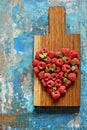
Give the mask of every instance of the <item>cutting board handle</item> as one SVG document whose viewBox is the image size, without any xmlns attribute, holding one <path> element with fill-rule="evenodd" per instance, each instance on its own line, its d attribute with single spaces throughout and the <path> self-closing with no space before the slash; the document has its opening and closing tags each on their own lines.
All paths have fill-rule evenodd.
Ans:
<svg viewBox="0 0 87 130">
<path fill-rule="evenodd" d="M 64 7 L 59 7 L 61 6 L 57 7 L 51 7 L 49 9 L 49 30 L 50 32 L 49 33 L 53 35 L 57 34 L 56 35 L 59 33 L 61 36 L 61 34 L 65 34 L 66 30 L 65 32 L 65 20 L 66 22 L 65 17 L 66 11 Z M 53 9 L 55 8 L 55 10 Z"/>
</svg>

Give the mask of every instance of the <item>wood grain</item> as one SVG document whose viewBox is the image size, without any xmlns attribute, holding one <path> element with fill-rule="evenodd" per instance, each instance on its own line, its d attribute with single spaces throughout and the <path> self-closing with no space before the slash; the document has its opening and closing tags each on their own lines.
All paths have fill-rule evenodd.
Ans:
<svg viewBox="0 0 87 130">
<path fill-rule="evenodd" d="M 49 10 L 49 34 L 47 35 L 38 35 L 34 37 L 34 55 L 35 57 L 35 53 L 42 48 L 45 47 L 49 50 L 58 51 L 62 48 L 64 47 L 76 50 L 78 53 L 80 59 L 80 35 L 78 34 L 66 34 L 65 27 L 65 13 L 66 13 L 64 8 L 62 7 L 51 7 Z M 54 101 L 49 94 L 45 91 L 43 87 L 42 87 L 40 82 L 36 76 L 35 74 L 34 77 L 34 105 L 37 106 L 80 106 L 80 69 L 77 78 L 77 79 L 73 85 L 68 89 L 66 94 L 57 101 Z"/>
</svg>

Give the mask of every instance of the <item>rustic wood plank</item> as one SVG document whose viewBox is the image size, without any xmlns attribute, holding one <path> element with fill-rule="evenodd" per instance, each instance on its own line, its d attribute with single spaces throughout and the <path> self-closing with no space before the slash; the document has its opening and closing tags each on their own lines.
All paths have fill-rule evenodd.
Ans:
<svg viewBox="0 0 87 130">
<path fill-rule="evenodd" d="M 65 29 L 65 9 L 62 7 L 51 7 L 49 10 L 49 33 L 48 35 L 44 35 L 40 36 L 40 35 L 34 37 L 34 55 L 35 57 L 35 53 L 42 48 L 45 47 L 49 50 L 59 51 L 60 49 L 64 47 L 76 50 L 78 53 L 80 59 L 80 35 L 78 34 L 66 34 Z M 35 74 L 34 77 L 34 105 L 37 106 L 80 106 L 80 69 L 77 78 L 77 79 L 73 85 L 68 89 L 66 94 L 57 101 L 54 101 L 49 94 L 45 91 L 43 87 L 42 87 L 40 82 L 36 76 Z"/>
</svg>

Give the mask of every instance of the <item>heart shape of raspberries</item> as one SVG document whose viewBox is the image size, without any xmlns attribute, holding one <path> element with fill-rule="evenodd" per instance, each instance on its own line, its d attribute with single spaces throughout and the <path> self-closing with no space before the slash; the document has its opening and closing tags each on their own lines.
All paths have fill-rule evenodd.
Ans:
<svg viewBox="0 0 87 130">
<path fill-rule="evenodd" d="M 75 50 L 71 50 L 67 48 L 62 48 L 60 52 L 50 51 L 45 48 L 42 48 L 40 51 L 36 52 L 35 58 L 32 62 L 32 64 L 34 68 L 34 72 L 40 80 L 43 87 L 45 87 L 47 91 L 51 96 L 53 99 L 57 99 L 61 96 L 66 93 L 67 90 L 70 86 L 76 79 L 79 68 L 79 66 L 80 62 L 78 58 L 78 54 Z"/>
</svg>

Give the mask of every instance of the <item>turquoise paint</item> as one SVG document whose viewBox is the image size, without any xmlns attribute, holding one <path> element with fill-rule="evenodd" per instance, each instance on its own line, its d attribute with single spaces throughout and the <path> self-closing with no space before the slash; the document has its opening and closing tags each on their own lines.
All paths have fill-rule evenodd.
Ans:
<svg viewBox="0 0 87 130">
<path fill-rule="evenodd" d="M 33 35 L 30 34 L 30 35 L 27 33 L 23 33 L 23 34 L 19 36 L 19 37 L 14 39 L 14 49 L 15 47 L 16 51 L 27 52 L 29 51 L 31 46 L 33 46 Z"/>
<path fill-rule="evenodd" d="M 12 19 L 15 24 L 19 23 L 18 22 L 17 14 L 18 12 L 18 5 L 16 5 L 16 6 L 12 8 L 12 18 L 14 19 Z"/>
<path fill-rule="evenodd" d="M 87 1 L 75 0 L 68 1 L 64 0 L 60 0 L 60 3 L 56 0 L 22 0 L 16 3 L 16 5 L 12 6 L 10 1 L 6 0 L 8 1 L 0 1 L 0 13 L 2 17 L 1 16 L 0 27 L 0 32 L 1 36 L 0 43 L 0 49 L 3 53 L 3 59 L 7 59 L 7 55 L 9 57 L 7 62 L 5 62 L 6 66 L 3 70 L 1 67 L 0 72 L 2 75 L 0 83 L 0 97 L 1 97 L 3 101 L 0 106 L 0 112 L 8 114 L 11 113 L 16 114 L 14 113 L 19 113 L 19 114 L 14 122 L 15 123 L 16 122 L 20 125 L 23 130 L 27 129 L 38 130 L 44 130 L 42 129 L 49 130 L 56 130 L 65 129 L 63 130 L 72 129 L 87 129 L 87 97 L 87 50 L 87 37 L 86 33 L 87 27 Z M 47 30 L 48 26 L 48 8 L 51 6 L 59 6 L 61 5 L 65 7 L 67 12 L 66 23 L 66 29 L 67 33 L 80 33 L 81 35 L 81 101 L 80 112 L 77 114 L 67 114 L 49 113 L 50 109 L 50 108 L 45 110 L 47 111 L 44 113 L 41 108 L 37 108 L 38 112 L 37 114 L 36 108 L 33 105 L 33 69 L 31 66 L 33 58 L 34 36 L 36 34 L 45 34 L 49 31 Z M 9 125 L 5 127 L 8 129 L 12 128 L 13 129 L 20 129 L 15 126 L 15 128 L 14 128 L 8 124 Z M 7 18 L 9 22 L 8 21 L 9 24 L 5 24 L 8 22 L 5 22 L 4 18 Z M 12 95 L 12 100 L 10 105 L 8 98 L 9 100 Z M 8 33 L 11 29 L 13 33 Z M 12 90 L 9 88 L 13 88 L 13 96 L 12 94 Z M 8 31 L 8 26 L 10 23 L 10 27 Z M 6 90 L 6 94 L 4 95 L 3 91 L 5 92 Z M 6 110 L 5 108 L 5 103 L 7 106 Z M 23 127 L 26 125 L 26 128 Z M 6 26 L 1 26 L 4 25 Z"/>
</svg>

